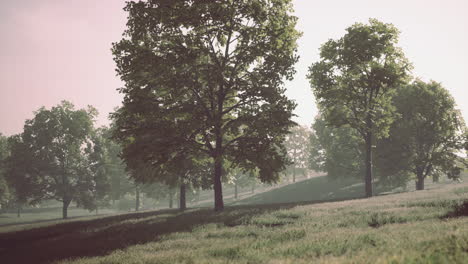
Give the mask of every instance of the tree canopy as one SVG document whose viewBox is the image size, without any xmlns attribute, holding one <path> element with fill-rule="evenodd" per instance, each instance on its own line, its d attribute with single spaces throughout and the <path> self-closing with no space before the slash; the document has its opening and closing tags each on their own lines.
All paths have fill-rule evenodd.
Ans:
<svg viewBox="0 0 468 264">
<path fill-rule="evenodd" d="M 286 162 L 286 154 L 282 144 L 289 129 L 293 124 L 291 118 L 295 104 L 284 95 L 284 81 L 292 79 L 295 72 L 293 66 L 297 61 L 296 42 L 300 34 L 295 28 L 297 18 L 293 16 L 291 0 L 213 1 L 186 1 L 148 0 L 150 1 L 129 2 L 125 8 L 128 13 L 127 29 L 122 40 L 114 44 L 113 52 L 118 74 L 126 85 L 119 91 L 124 94 L 123 108 L 114 114 L 117 127 L 115 135 L 123 144 L 123 156 L 128 166 L 142 160 L 159 170 L 161 176 L 179 160 L 210 159 L 213 167 L 212 183 L 215 193 L 215 209 L 220 211 L 224 208 L 221 182 L 224 159 L 245 170 L 259 170 L 260 180 L 267 182 L 277 180 Z"/>
<path fill-rule="evenodd" d="M 375 139 L 388 136 L 388 130 L 395 117 L 395 111 L 391 101 L 392 95 L 397 87 L 406 83 L 408 79 L 408 72 L 411 67 L 400 48 L 396 46 L 399 34 L 398 29 L 391 24 L 386 24 L 374 19 L 370 19 L 368 24 L 357 23 L 346 29 L 346 35 L 337 40 L 330 40 L 321 46 L 320 53 L 320 60 L 310 67 L 308 77 L 321 113 L 328 124 L 338 127 L 344 125 L 348 125 L 357 131 L 365 141 L 366 151 L 365 166 L 366 170 L 365 179 L 365 190 L 368 197 L 373 195 L 372 186 L 372 145 Z"/>
<path fill-rule="evenodd" d="M 17 191 L 17 196 L 24 202 L 34 203 L 46 199 L 55 199 L 63 203 L 63 217 L 67 219 L 67 208 L 72 201 L 81 202 L 84 207 L 93 203 L 85 203 L 91 198 L 86 196 L 91 195 L 96 184 L 95 179 L 89 170 L 88 158 L 86 154 L 86 144 L 93 144 L 91 137 L 93 130 L 93 119 L 98 112 L 93 108 L 75 110 L 70 102 L 64 101 L 59 105 L 55 106 L 50 109 L 42 108 L 35 112 L 34 118 L 25 122 L 24 131 L 21 135 L 12 138 L 11 156 L 8 163 L 9 173 Z"/>
<path fill-rule="evenodd" d="M 301 126 L 296 126 L 291 129 L 290 133 L 287 137 L 285 143 L 284 142 L 291 164 L 287 168 L 287 173 L 292 174 L 293 182 L 297 181 L 296 180 L 296 173 L 299 172 L 305 174 L 308 167 L 309 158 L 310 152 L 311 154 L 309 141 L 310 139 L 310 131 L 308 128 Z"/>
<path fill-rule="evenodd" d="M 409 160 L 411 172 L 416 176 L 417 183 L 415 187 L 419 190 L 424 189 L 424 180 L 427 176 L 439 173 L 443 173 L 452 178 L 460 176 L 462 161 L 460 154 L 464 147 L 464 134 L 466 130 L 465 124 L 460 112 L 456 108 L 455 101 L 448 91 L 439 83 L 432 81 L 427 83 L 420 80 L 415 80 L 412 84 L 401 87 L 395 97 L 394 101 L 400 117 L 396 123 L 392 126 L 393 133 L 391 138 L 394 139 L 395 145 L 400 147 L 399 152 Z"/>
</svg>

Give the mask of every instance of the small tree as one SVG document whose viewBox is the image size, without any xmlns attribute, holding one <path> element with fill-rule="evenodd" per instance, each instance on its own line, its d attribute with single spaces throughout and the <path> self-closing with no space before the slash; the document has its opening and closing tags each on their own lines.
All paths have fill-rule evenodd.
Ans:
<svg viewBox="0 0 468 264">
<path fill-rule="evenodd" d="M 388 130 L 395 117 L 391 99 L 395 89 L 407 81 L 410 65 L 400 48 L 396 47 L 399 32 L 393 25 L 380 22 L 371 18 L 368 25 L 358 23 L 348 28 L 345 36 L 337 40 L 330 40 L 323 45 L 320 52 L 321 60 L 310 67 L 308 77 L 321 112 L 328 124 L 338 127 L 346 124 L 357 130 L 365 143 L 365 166 L 366 170 L 365 177 L 365 191 L 367 198 L 373 195 L 372 185 L 373 179 L 372 169 L 373 143 L 376 138 L 388 136 Z"/>
<path fill-rule="evenodd" d="M 288 166 L 287 170 L 292 172 L 293 183 L 296 181 L 296 173 L 299 171 L 305 173 L 308 166 L 309 157 L 310 153 L 310 145 L 308 141 L 310 140 L 310 131 L 305 127 L 300 126 L 296 126 L 291 129 L 289 136 L 288 135 L 284 144 L 286 148 L 289 158 L 292 163 Z"/>
<path fill-rule="evenodd" d="M 8 205 L 9 204 L 12 197 L 12 193 L 10 189 L 9 185 L 6 179 L 6 171 L 7 173 L 6 165 L 6 161 L 8 157 L 10 154 L 7 137 L 3 136 L 0 132 L 0 211 L 4 210 Z"/>
</svg>

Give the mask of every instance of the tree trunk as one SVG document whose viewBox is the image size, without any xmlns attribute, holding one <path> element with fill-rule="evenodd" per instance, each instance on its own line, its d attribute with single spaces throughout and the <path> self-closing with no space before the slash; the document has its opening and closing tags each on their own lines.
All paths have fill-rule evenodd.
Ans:
<svg viewBox="0 0 468 264">
<path fill-rule="evenodd" d="M 135 187 L 136 193 L 136 198 L 135 211 L 139 211 L 140 205 L 140 192 L 138 186 Z"/>
<path fill-rule="evenodd" d="M 67 219 L 68 217 L 68 209 L 69 205 L 71 202 L 71 200 L 65 199 L 64 198 L 62 212 L 63 219 Z"/>
<path fill-rule="evenodd" d="M 18 205 L 17 208 L 17 217 L 20 218 L 21 216 L 21 205 Z"/>
<path fill-rule="evenodd" d="M 238 197 L 238 185 L 236 180 L 234 187 L 234 192 L 235 190 L 234 195 L 234 197 L 237 201 Z"/>
<path fill-rule="evenodd" d="M 254 194 L 255 192 L 255 185 L 254 183 L 251 187 L 251 194 Z"/>
<path fill-rule="evenodd" d="M 220 154 L 221 153 L 217 153 L 215 158 L 214 165 L 215 166 L 214 171 L 214 206 L 215 211 L 222 211 L 224 208 L 221 179 L 222 175 L 222 158 Z"/>
<path fill-rule="evenodd" d="M 179 205 L 179 209 L 181 210 L 185 210 L 186 208 L 186 186 L 183 182 L 180 186 L 180 192 Z"/>
<path fill-rule="evenodd" d="M 294 166 L 293 168 L 293 183 L 297 182 L 296 181 L 296 170 Z"/>
<path fill-rule="evenodd" d="M 440 179 L 439 176 L 439 174 L 435 173 L 433 173 L 432 178 L 433 178 L 433 182 L 436 183 L 438 183 Z"/>
<path fill-rule="evenodd" d="M 171 187 L 169 190 L 169 208 L 172 209 L 173 207 L 173 191 Z"/>
<path fill-rule="evenodd" d="M 372 197 L 373 195 L 373 188 L 372 184 L 373 178 L 372 157 L 372 131 L 371 133 L 372 123 L 369 116 L 367 122 L 367 126 L 368 132 L 367 130 L 365 139 L 366 149 L 366 159 L 365 163 L 366 167 L 365 182 L 365 193 L 366 197 Z"/>
<path fill-rule="evenodd" d="M 424 176 L 422 171 L 417 171 L 416 188 L 416 190 L 424 190 Z"/>
</svg>

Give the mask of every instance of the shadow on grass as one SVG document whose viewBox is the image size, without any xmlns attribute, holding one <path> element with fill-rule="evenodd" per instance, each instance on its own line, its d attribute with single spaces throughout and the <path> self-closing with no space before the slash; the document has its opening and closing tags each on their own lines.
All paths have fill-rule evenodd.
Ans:
<svg viewBox="0 0 468 264">
<path fill-rule="evenodd" d="M 189 232 L 196 226 L 213 223 L 229 226 L 239 222 L 246 217 L 275 210 L 291 208 L 298 204 L 283 204 L 281 205 L 269 205 L 260 207 L 250 206 L 239 206 L 226 208 L 224 212 L 215 212 L 211 209 L 194 209 L 183 212 L 175 210 L 166 210 L 136 213 L 105 217 L 98 219 L 71 222 L 21 231 L 0 234 L 0 258 L 3 263 L 47 263 L 70 258 L 100 256 L 105 255 L 117 249 L 123 249 L 133 245 L 146 243 L 160 240 L 161 236 L 176 232 Z"/>
<path fill-rule="evenodd" d="M 61 221 L 64 219 L 61 217 L 52 218 L 44 219 L 33 220 L 27 221 L 23 221 L 22 218 L 16 218 L 15 216 L 15 219 L 19 219 L 17 220 L 22 222 L 15 222 L 3 224 L 0 224 L 0 227 L 17 226 L 27 225 L 43 223 Z M 89 214 L 91 215 L 74 216 L 66 218 L 69 220 L 78 220 L 81 218 L 99 217 L 103 217 L 110 214 L 103 214 L 93 215 Z M 8 216 L 1 216 L 0 214 L 0 218 L 12 218 Z"/>
<path fill-rule="evenodd" d="M 452 206 L 453 210 L 446 214 L 443 218 L 455 218 L 468 216 L 468 200 L 464 200 L 462 203 Z"/>
</svg>

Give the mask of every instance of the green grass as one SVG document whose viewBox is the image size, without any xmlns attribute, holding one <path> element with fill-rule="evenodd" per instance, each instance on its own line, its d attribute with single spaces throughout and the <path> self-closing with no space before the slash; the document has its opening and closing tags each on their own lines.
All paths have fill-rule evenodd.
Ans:
<svg viewBox="0 0 468 264">
<path fill-rule="evenodd" d="M 233 203 L 237 205 L 256 204 L 288 203 L 297 202 L 312 202 L 332 200 L 342 200 L 362 197 L 364 196 L 362 180 L 354 179 L 331 180 L 326 176 L 318 176 L 274 189 L 270 191 L 257 194 Z"/>
<path fill-rule="evenodd" d="M 193 209 L 183 212 L 168 210 L 126 214 L 90 219 L 77 219 L 62 223 L 21 231 L 0 233 L 0 254 L 3 263 L 72 263 L 76 264 L 113 263 L 402 263 L 466 263 L 468 256 L 468 183 L 458 184 L 448 184 L 430 190 L 380 196 L 371 198 L 335 202 L 317 203 L 312 202 L 234 206 L 218 213 L 208 209 Z"/>
</svg>

